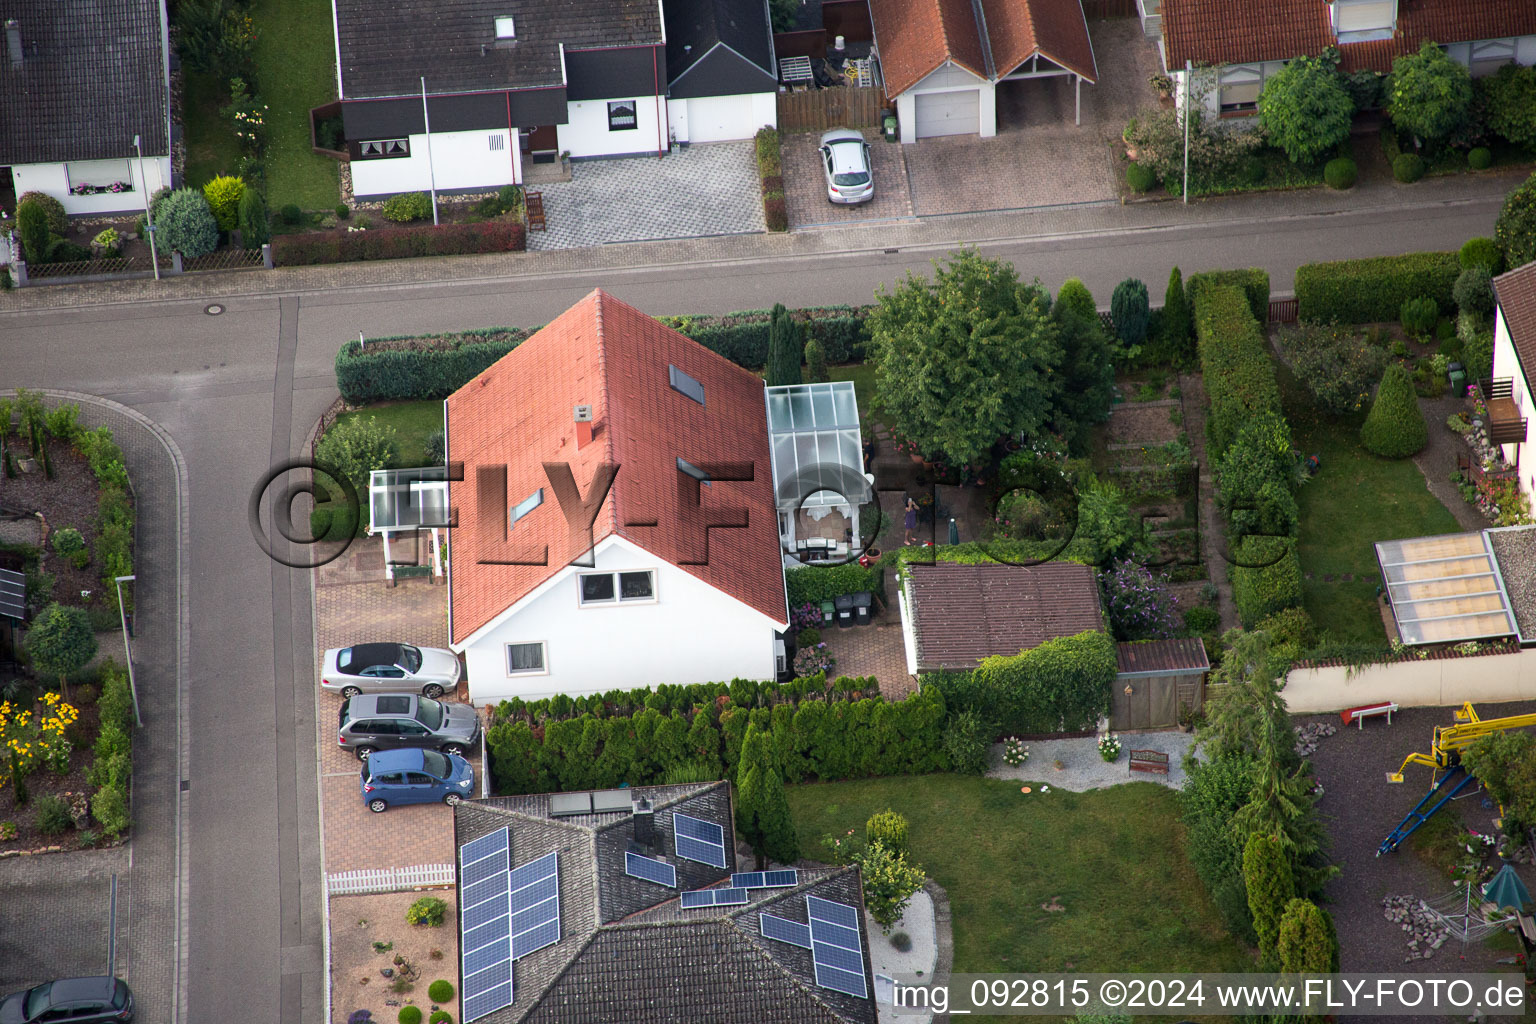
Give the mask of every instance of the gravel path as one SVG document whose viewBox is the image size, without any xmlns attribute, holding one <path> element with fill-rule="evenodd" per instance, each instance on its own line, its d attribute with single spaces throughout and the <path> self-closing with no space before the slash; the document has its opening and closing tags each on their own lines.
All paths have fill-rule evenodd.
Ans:
<svg viewBox="0 0 1536 1024">
<path fill-rule="evenodd" d="M 1030 757 L 1024 764 L 1014 767 L 1003 763 L 1003 744 L 997 744 L 992 748 L 990 777 L 1031 782 L 1055 788 L 1079 792 L 1131 782 L 1146 781 L 1181 789 L 1184 778 L 1182 760 L 1193 738 L 1192 734 L 1173 731 L 1121 735 L 1122 749 L 1115 762 L 1103 762 L 1094 737 L 1027 742 Z M 1128 762 L 1129 752 L 1132 748 L 1155 750 L 1168 754 L 1170 771 L 1167 777 L 1154 773 L 1130 772 Z M 1053 764 L 1058 758 L 1064 765 L 1059 771 Z"/>
<path fill-rule="evenodd" d="M 1536 636 L 1536 526 L 1492 531 L 1489 535 L 1499 566 L 1504 585 L 1516 615 L 1521 634 L 1528 637 Z"/>
<path fill-rule="evenodd" d="M 1211 581 L 1217 589 L 1217 608 L 1222 632 L 1239 625 L 1231 583 L 1221 552 L 1225 531 L 1215 504 L 1215 488 L 1213 472 L 1205 449 L 1205 396 L 1202 378 L 1197 374 L 1182 374 L 1179 378 L 1183 405 L 1185 425 L 1193 459 L 1199 470 L 1198 508 L 1201 555 Z"/>
<path fill-rule="evenodd" d="M 1424 475 L 1428 488 L 1452 514 L 1464 530 L 1480 530 L 1492 525 L 1476 506 L 1464 500 L 1450 478 L 1457 468 L 1457 456 L 1472 452 L 1463 439 L 1446 426 L 1446 420 L 1456 412 L 1468 407 L 1463 399 L 1450 395 L 1435 399 L 1419 399 L 1428 429 L 1428 442 L 1423 450 L 1413 457 L 1416 465 Z"/>
</svg>

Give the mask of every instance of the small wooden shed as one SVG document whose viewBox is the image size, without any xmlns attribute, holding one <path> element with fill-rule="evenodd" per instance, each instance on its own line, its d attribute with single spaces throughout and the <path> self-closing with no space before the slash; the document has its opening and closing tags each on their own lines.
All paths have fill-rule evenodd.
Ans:
<svg viewBox="0 0 1536 1024">
<path fill-rule="evenodd" d="M 1116 731 L 1163 728 L 1177 726 L 1180 706 L 1186 704 L 1197 712 L 1203 706 L 1205 678 L 1211 667 L 1202 641 L 1199 637 L 1117 644 L 1118 673 L 1112 696 L 1110 725 Z"/>
</svg>

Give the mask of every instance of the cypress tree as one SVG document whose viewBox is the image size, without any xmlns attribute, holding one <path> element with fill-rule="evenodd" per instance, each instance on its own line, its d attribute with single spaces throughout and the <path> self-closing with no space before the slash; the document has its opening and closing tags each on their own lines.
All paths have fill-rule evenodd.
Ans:
<svg viewBox="0 0 1536 1024">
<path fill-rule="evenodd" d="M 712 721 L 707 707 L 700 707 L 695 713 L 688 735 L 689 752 L 698 764 L 708 772 L 708 777 L 712 779 L 721 777 L 720 752 L 721 739 L 719 730 Z"/>
<path fill-rule="evenodd" d="M 763 775 L 759 820 L 763 841 L 759 854 L 760 861 L 763 857 L 781 864 L 792 864 L 799 858 L 799 845 L 783 782 L 777 770 L 770 767 Z"/>
<path fill-rule="evenodd" d="M 1386 369 L 1374 401 L 1360 432 L 1361 442 L 1367 450 L 1387 458 L 1404 458 L 1418 453 L 1427 443 L 1427 428 L 1412 381 L 1401 363 L 1393 362 Z"/>
<path fill-rule="evenodd" d="M 769 767 L 763 737 L 754 725 L 749 725 L 742 745 L 737 767 L 736 825 L 738 835 L 756 850 L 761 850 L 763 837 L 759 822 L 759 813 L 764 800 L 764 776 Z"/>
<path fill-rule="evenodd" d="M 1171 271 L 1162 311 L 1161 330 L 1165 353 L 1171 359 L 1180 362 L 1193 356 L 1189 344 L 1191 336 L 1191 317 L 1180 268 L 1176 266 Z"/>
<path fill-rule="evenodd" d="M 1294 897 L 1294 881 L 1283 850 L 1274 837 L 1257 832 L 1248 839 L 1243 856 L 1243 874 L 1255 931 L 1259 939 L 1260 968 L 1266 970 L 1272 970 L 1277 962 L 1277 944 L 1281 917 L 1287 905 Z"/>
<path fill-rule="evenodd" d="M 802 383 L 801 364 L 802 344 L 800 326 L 794 323 L 783 304 L 779 303 L 774 306 L 770 314 L 769 331 L 769 356 L 767 378 L 768 386 L 794 385 Z"/>
<path fill-rule="evenodd" d="M 829 371 L 824 349 L 820 342 L 813 338 L 807 342 L 804 348 L 807 372 L 810 382 L 826 382 L 829 378 Z"/>
<path fill-rule="evenodd" d="M 1338 955 L 1337 944 L 1330 916 L 1309 900 L 1294 897 L 1286 905 L 1278 925 L 1277 948 L 1279 968 L 1284 973 L 1328 973 L 1334 970 Z"/>
</svg>

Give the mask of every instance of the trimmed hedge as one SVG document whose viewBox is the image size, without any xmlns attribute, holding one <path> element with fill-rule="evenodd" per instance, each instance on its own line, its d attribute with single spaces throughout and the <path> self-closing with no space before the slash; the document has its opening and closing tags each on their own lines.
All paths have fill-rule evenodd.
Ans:
<svg viewBox="0 0 1536 1024">
<path fill-rule="evenodd" d="M 344 342 L 335 359 L 336 384 L 344 400 L 353 406 L 382 401 L 446 398 L 540 328 L 487 328 L 442 335 L 372 338 L 362 347 L 355 341 Z M 672 316 L 659 318 L 661 322 L 747 369 L 758 370 L 766 365 L 769 343 L 770 310 L 749 310 L 718 316 Z M 872 307 L 829 306 L 789 310 L 792 319 L 800 324 L 808 337 L 821 343 L 831 363 L 845 363 L 861 359 L 867 339 L 866 318 Z"/>
<path fill-rule="evenodd" d="M 272 241 L 274 265 L 299 266 L 342 262 L 498 252 L 521 251 L 525 248 L 525 229 L 520 223 L 498 222 L 373 229 L 331 235 L 282 235 Z"/>
<path fill-rule="evenodd" d="M 1455 312 L 1453 288 L 1461 267 L 1457 252 L 1423 252 L 1404 255 L 1306 264 L 1296 269 L 1295 282 L 1299 319 L 1323 322 L 1334 320 L 1347 324 L 1397 321 L 1403 302 L 1421 296 L 1434 297 L 1443 315 Z"/>
<path fill-rule="evenodd" d="M 806 566 L 787 570 L 785 574 L 789 607 L 798 608 L 807 603 L 818 605 L 823 601 L 832 600 L 838 596 L 866 591 L 879 595 L 883 592 L 884 570 L 876 564 L 866 568 L 854 562 L 833 566 Z"/>
<path fill-rule="evenodd" d="M 1369 451 L 1386 458 L 1404 458 L 1418 453 L 1427 443 L 1427 428 L 1412 381 L 1401 362 L 1393 362 L 1387 367 L 1371 408 L 1361 429 L 1361 443 Z"/>
<path fill-rule="evenodd" d="M 1324 168 L 1324 181 L 1331 189 L 1340 190 L 1346 190 L 1354 186 L 1357 179 L 1357 166 L 1352 159 L 1345 157 L 1340 157 L 1328 161 Z"/>
<path fill-rule="evenodd" d="M 1268 348 L 1261 331 L 1241 293 L 1232 285 L 1207 285 L 1196 290 L 1195 321 L 1198 351 L 1209 408 L 1207 428 L 1211 459 L 1219 459 L 1245 423 L 1266 411 L 1282 415 L 1280 392 Z"/>
<path fill-rule="evenodd" d="M 1253 628 L 1258 622 L 1284 609 L 1300 606 L 1302 602 L 1301 574 L 1296 541 L 1292 539 L 1251 535 L 1233 544 L 1234 561 L 1248 565 L 1231 565 L 1230 570 L 1236 608 L 1244 628 Z"/>
<path fill-rule="evenodd" d="M 733 776 L 748 724 L 767 734 L 775 765 L 785 782 L 947 771 L 951 763 L 943 748 L 944 697 L 936 691 L 921 691 L 896 704 L 874 697 L 843 701 L 827 695 L 822 676 L 802 681 L 815 696 L 770 707 L 745 707 L 726 696 L 691 708 L 691 714 L 649 706 L 630 714 L 591 715 L 541 721 L 535 716 L 508 717 L 503 703 L 486 735 L 497 794 L 578 790 L 659 783 L 675 771 L 704 769 L 701 777 L 722 778 Z M 862 691 L 878 686 L 874 679 L 842 680 L 832 684 Z"/>
<path fill-rule="evenodd" d="M 1213 286 L 1226 285 L 1237 286 L 1244 294 L 1254 318 L 1260 325 L 1267 324 L 1269 315 L 1270 281 L 1267 271 L 1257 268 L 1211 271 L 1194 274 L 1187 279 L 1186 288 L 1189 306 L 1193 309 L 1198 307 L 1198 294 L 1202 289 Z"/>
<path fill-rule="evenodd" d="M 1091 731 L 1109 710 L 1111 691 L 1117 672 L 1115 642 L 1103 631 L 1092 631 L 1051 640 L 1017 655 L 986 657 L 977 670 L 967 673 L 948 672 L 924 674 L 921 693 L 939 692 L 953 716 L 972 711 L 999 735 L 1032 735 Z"/>
<path fill-rule="evenodd" d="M 1156 183 L 1156 174 L 1148 168 L 1133 162 L 1126 167 L 1126 180 L 1129 187 L 1135 192 L 1144 193 L 1150 190 Z"/>
</svg>

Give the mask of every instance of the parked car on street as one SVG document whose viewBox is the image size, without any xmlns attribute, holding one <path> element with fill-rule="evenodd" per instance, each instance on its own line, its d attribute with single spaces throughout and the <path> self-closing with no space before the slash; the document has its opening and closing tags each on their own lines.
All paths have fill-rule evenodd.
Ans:
<svg viewBox="0 0 1536 1024">
<path fill-rule="evenodd" d="M 456 655 L 445 649 L 415 646 L 402 643 L 367 643 L 325 651 L 320 688 L 350 697 L 365 692 L 397 692 L 414 689 L 425 696 L 435 698 L 456 689 L 461 677 L 461 665 Z"/>
<path fill-rule="evenodd" d="M 30 989 L 5 996 L 0 1002 L 0 1024 L 110 1024 L 121 1024 L 132 1021 L 134 1014 L 132 995 L 127 983 L 112 977 L 93 977 L 60 979 L 40 984 Z"/>
<path fill-rule="evenodd" d="M 870 201 L 874 193 L 869 147 L 861 133 L 847 129 L 836 129 L 825 133 L 821 137 L 820 151 L 830 201 L 839 204 L 855 204 Z"/>
<path fill-rule="evenodd" d="M 364 802 L 372 812 L 381 813 L 390 807 L 405 804 L 442 802 L 452 806 L 473 793 L 474 769 L 462 756 L 424 749 L 401 749 L 378 752 L 363 762 L 361 769 L 361 791 Z"/>
<path fill-rule="evenodd" d="M 413 694 L 363 694 L 344 700 L 339 713 L 339 746 L 355 751 L 359 759 L 366 760 L 376 751 L 395 748 L 433 748 L 460 756 L 479 742 L 479 718 L 474 708 L 468 705 L 450 704 Z"/>
</svg>

